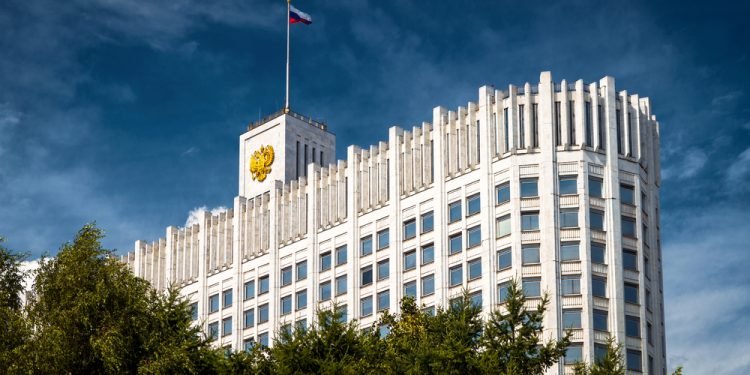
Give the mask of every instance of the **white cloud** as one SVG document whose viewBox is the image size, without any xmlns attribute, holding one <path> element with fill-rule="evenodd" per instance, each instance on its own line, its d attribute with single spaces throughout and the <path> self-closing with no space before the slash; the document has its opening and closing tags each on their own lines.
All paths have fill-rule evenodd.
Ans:
<svg viewBox="0 0 750 375">
<path fill-rule="evenodd" d="M 666 315 L 667 351 L 671 365 L 684 364 L 688 373 L 745 374 L 750 370 L 750 358 L 745 353 L 750 344 L 750 279 L 744 269 L 747 264 L 746 244 L 750 242 L 750 232 L 737 230 L 737 224 L 746 221 L 746 214 L 741 207 L 720 206 L 702 210 L 699 215 L 691 215 L 683 211 L 673 211 L 666 214 L 662 227 L 670 231 L 669 238 L 663 238 L 664 248 L 663 260 Z"/>
<path fill-rule="evenodd" d="M 668 167 L 662 169 L 662 179 L 670 179 L 674 178 L 679 180 L 693 177 L 704 167 L 708 160 L 708 157 L 705 151 L 697 148 L 690 148 L 684 151 L 665 152 L 666 156 L 669 158 L 670 164 L 665 163 Z"/>
<path fill-rule="evenodd" d="M 212 215 L 215 215 L 219 213 L 224 212 L 228 210 L 228 208 L 223 206 L 219 206 L 208 210 L 206 206 L 200 206 L 202 207 L 197 207 L 193 209 L 189 212 L 188 217 L 185 224 L 185 227 L 189 227 L 196 224 L 200 224 L 201 217 L 204 212 L 208 212 Z"/>
<path fill-rule="evenodd" d="M 735 183 L 744 185 L 748 184 L 750 177 L 750 147 L 748 147 L 734 160 L 730 166 L 727 171 L 727 177 L 730 183 Z M 738 186 L 741 188 L 747 188 L 747 186 Z"/>
</svg>

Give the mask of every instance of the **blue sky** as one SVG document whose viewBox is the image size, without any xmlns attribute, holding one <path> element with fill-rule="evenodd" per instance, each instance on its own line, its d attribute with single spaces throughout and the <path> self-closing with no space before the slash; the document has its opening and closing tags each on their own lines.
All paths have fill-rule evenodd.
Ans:
<svg viewBox="0 0 750 375">
<path fill-rule="evenodd" d="M 292 106 L 297 111 L 326 121 L 337 135 L 339 158 L 349 144 L 367 145 L 386 136 L 390 125 L 410 126 L 430 120 L 433 106 L 453 108 L 476 100 L 479 86 L 535 83 L 543 70 L 551 70 L 555 79 L 595 81 L 608 74 L 615 77 L 618 88 L 650 97 L 661 125 L 663 178 L 662 193 L 662 231 L 669 361 L 686 364 L 689 373 L 750 374 L 750 271 L 750 158 L 750 5 L 739 2 L 524 2 L 478 1 L 423 5 L 405 1 L 334 0 L 326 1 L 298 0 L 294 5 L 313 16 L 313 26 L 293 25 Z M 9 247 L 37 256 L 46 251 L 52 254 L 85 223 L 95 220 L 108 234 L 104 245 L 126 252 L 136 239 L 152 240 L 164 235 L 165 226 L 184 224 L 190 210 L 230 205 L 237 191 L 238 137 L 248 123 L 283 106 L 285 7 L 284 1 L 112 0 L 6 0 L 0 3 L 0 229 Z"/>
</svg>

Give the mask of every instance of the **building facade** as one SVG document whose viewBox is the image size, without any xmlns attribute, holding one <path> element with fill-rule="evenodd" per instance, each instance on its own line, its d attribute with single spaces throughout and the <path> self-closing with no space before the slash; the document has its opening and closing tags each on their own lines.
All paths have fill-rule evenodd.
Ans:
<svg viewBox="0 0 750 375">
<path fill-rule="evenodd" d="M 539 84 L 498 90 L 487 86 L 480 88 L 478 101 L 451 112 L 441 107 L 434 108 L 431 122 L 409 130 L 390 127 L 387 140 L 364 149 L 349 145 L 346 160 L 333 161 L 336 140 L 325 125 L 288 111 L 251 125 L 240 137 L 239 192 L 232 209 L 216 214 L 204 213 L 199 223 L 186 228 L 168 227 L 165 238 L 149 243 L 136 240 L 135 251 L 122 258 L 136 273 L 160 289 L 175 283 L 192 303 L 195 319 L 220 347 L 241 350 L 257 343 L 270 344 L 276 332 L 287 324 L 310 324 L 317 308 L 329 308 L 335 300 L 348 317 L 370 327 L 385 308 L 397 312 L 402 296 L 411 295 L 427 310 L 446 305 L 466 288 L 486 314 L 501 305 L 509 280 L 519 279 L 532 307 L 546 291 L 551 301 L 544 321 L 545 337 L 560 338 L 568 328 L 574 333 L 567 357 L 550 370 L 550 374 L 571 373 L 573 360 L 595 358 L 611 334 L 623 343 L 629 373 L 666 374 L 666 357 L 659 222 L 659 127 L 648 99 L 616 89 L 614 79 L 608 76 L 597 82 L 554 83 L 549 72 L 542 72 Z"/>
</svg>

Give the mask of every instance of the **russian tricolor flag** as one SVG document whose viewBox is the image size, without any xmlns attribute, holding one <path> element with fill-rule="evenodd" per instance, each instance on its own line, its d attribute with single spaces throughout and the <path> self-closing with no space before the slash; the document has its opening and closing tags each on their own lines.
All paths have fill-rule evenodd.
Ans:
<svg viewBox="0 0 750 375">
<path fill-rule="evenodd" d="M 289 16 L 289 23 L 291 24 L 300 22 L 306 25 L 311 24 L 312 22 L 311 16 L 303 12 L 290 5 Z"/>
</svg>

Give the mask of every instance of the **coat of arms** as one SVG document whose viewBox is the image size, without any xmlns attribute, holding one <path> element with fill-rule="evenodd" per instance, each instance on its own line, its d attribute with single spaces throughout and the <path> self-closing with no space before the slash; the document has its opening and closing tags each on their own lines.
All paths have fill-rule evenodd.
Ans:
<svg viewBox="0 0 750 375">
<path fill-rule="evenodd" d="M 272 146 L 268 145 L 269 146 L 262 146 L 252 154 L 250 161 L 250 170 L 253 179 L 261 182 L 265 180 L 267 176 L 271 171 L 270 167 L 274 160 L 274 150 Z"/>
</svg>

